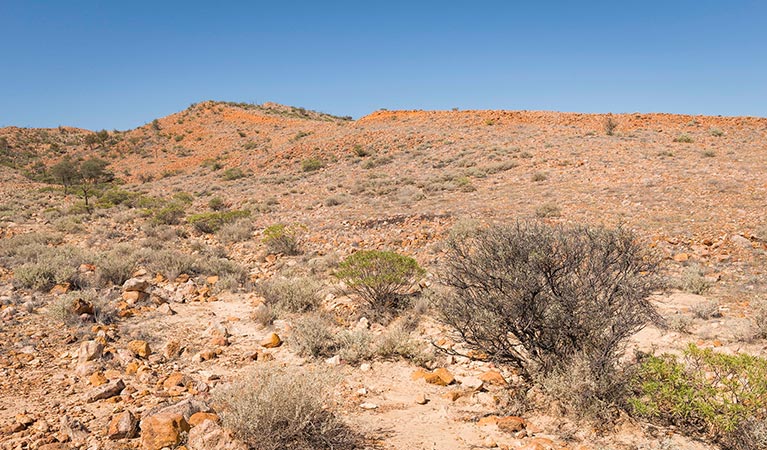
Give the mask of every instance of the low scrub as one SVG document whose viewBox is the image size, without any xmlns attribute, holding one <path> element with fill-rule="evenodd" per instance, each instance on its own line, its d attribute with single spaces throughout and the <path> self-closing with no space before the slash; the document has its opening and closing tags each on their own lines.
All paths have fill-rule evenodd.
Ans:
<svg viewBox="0 0 767 450">
<path fill-rule="evenodd" d="M 634 382 L 635 395 L 628 400 L 634 414 L 664 425 L 673 425 L 693 433 L 708 437 L 728 448 L 742 450 L 767 449 L 767 435 L 764 424 L 767 419 L 767 359 L 741 353 L 732 355 L 715 352 L 711 349 L 702 349 L 691 343 L 680 357 L 667 354 L 659 356 L 647 356 L 640 364 Z"/>
<path fill-rule="evenodd" d="M 204 233 L 214 233 L 221 229 L 224 225 L 250 216 L 250 211 L 244 210 L 233 210 L 231 211 L 203 213 L 193 215 L 188 218 L 188 222 L 198 231 Z"/>
<path fill-rule="evenodd" d="M 268 304 L 281 311 L 296 313 L 300 313 L 315 310 L 322 300 L 319 294 L 321 287 L 320 283 L 316 279 L 308 277 L 296 277 L 294 278 L 274 278 L 263 282 L 257 285 L 257 290 L 265 299 Z"/>
<path fill-rule="evenodd" d="M 306 227 L 301 224 L 287 224 L 279 223 L 267 227 L 263 232 L 263 242 L 271 253 L 281 253 L 287 255 L 298 255 L 302 253 L 302 245 L 303 237 L 306 231 Z"/>
<path fill-rule="evenodd" d="M 356 252 L 348 257 L 340 264 L 335 276 L 346 283 L 349 290 L 363 299 L 375 313 L 391 313 L 401 308 L 403 297 L 413 285 L 425 272 L 413 258 L 388 251 L 365 250 Z"/>
<path fill-rule="evenodd" d="M 285 449 L 306 450 L 325 449 L 339 450 L 355 448 L 359 438 L 328 406 L 334 377 L 328 372 L 310 368 L 297 369 L 268 365 L 257 369 L 248 376 L 217 392 L 215 396 L 224 425 L 229 428 L 253 450 L 276 450 Z"/>
</svg>

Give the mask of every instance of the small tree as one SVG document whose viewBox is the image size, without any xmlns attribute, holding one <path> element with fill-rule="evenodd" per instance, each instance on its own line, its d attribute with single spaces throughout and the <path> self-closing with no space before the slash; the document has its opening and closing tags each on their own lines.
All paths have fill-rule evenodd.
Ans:
<svg viewBox="0 0 767 450">
<path fill-rule="evenodd" d="M 77 163 L 67 157 L 50 167 L 50 175 L 59 183 L 63 186 L 65 196 L 68 192 L 68 187 L 75 183 L 79 177 L 79 169 Z"/>
<path fill-rule="evenodd" d="M 572 363 L 575 358 L 584 359 L 594 379 L 610 378 L 626 339 L 657 317 L 648 297 L 659 286 L 655 262 L 642 248 L 631 233 L 621 228 L 615 229 L 551 226 L 536 222 L 508 225 L 466 233 L 449 241 L 444 283 L 453 288 L 453 295 L 446 298 L 438 308 L 441 321 L 451 327 L 465 344 L 488 355 L 497 361 L 509 364 L 521 370 L 528 378 L 534 373 L 549 374 Z"/>
<path fill-rule="evenodd" d="M 340 264 L 335 276 L 344 281 L 352 292 L 358 295 L 369 304 L 372 309 L 377 312 L 384 312 L 396 309 L 400 306 L 400 301 L 403 295 L 424 272 L 415 259 L 389 251 L 366 250 L 357 252 L 349 256 Z"/>
<path fill-rule="evenodd" d="M 86 209 L 91 210 L 89 202 L 89 199 L 96 186 L 100 183 L 111 181 L 113 175 L 105 168 L 109 165 L 106 161 L 94 157 L 80 163 L 79 174 L 80 187 L 84 198 Z"/>
</svg>

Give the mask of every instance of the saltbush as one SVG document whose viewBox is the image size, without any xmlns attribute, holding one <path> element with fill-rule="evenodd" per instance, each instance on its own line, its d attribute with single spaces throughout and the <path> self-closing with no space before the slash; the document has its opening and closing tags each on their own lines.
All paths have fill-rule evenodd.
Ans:
<svg viewBox="0 0 767 450">
<path fill-rule="evenodd" d="M 425 271 L 418 264 L 415 259 L 389 251 L 363 250 L 352 254 L 339 264 L 339 268 L 334 275 L 345 283 L 349 290 L 358 295 L 376 312 L 392 312 L 402 306 L 402 298 L 407 291 Z"/>
<path fill-rule="evenodd" d="M 717 352 L 690 344 L 681 357 L 668 354 L 657 356 L 647 356 L 640 364 L 634 382 L 635 395 L 628 400 L 634 414 L 664 425 L 673 425 L 694 433 L 711 438 L 728 448 L 763 449 L 767 442 L 764 438 L 764 427 L 755 427 L 753 423 L 763 423 L 767 418 L 767 359 L 742 353 L 732 355 Z M 755 447 L 741 446 L 737 442 L 759 441 L 758 433 L 762 433 L 761 444 Z"/>
</svg>

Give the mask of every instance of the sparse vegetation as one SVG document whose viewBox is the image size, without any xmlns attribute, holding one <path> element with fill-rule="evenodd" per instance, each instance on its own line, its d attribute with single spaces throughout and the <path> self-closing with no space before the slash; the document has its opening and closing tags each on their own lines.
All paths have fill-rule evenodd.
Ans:
<svg viewBox="0 0 767 450">
<path fill-rule="evenodd" d="M 294 278 L 274 278 L 263 282 L 257 285 L 257 290 L 265 299 L 269 305 L 273 305 L 277 310 L 294 313 L 298 313 L 310 311 L 316 308 L 322 300 L 319 294 L 321 287 L 320 283 L 316 279 L 308 277 L 296 277 Z"/>
<path fill-rule="evenodd" d="M 275 365 L 267 365 L 256 369 L 248 376 L 217 392 L 216 399 L 221 406 L 221 413 L 224 425 L 233 430 L 237 436 L 254 450 L 278 450 L 282 449 L 311 450 L 319 449 L 338 450 L 354 448 L 358 438 L 354 432 L 338 418 L 334 412 L 326 407 L 335 378 L 325 371 L 309 368 L 300 369 L 286 368 Z"/>
<path fill-rule="evenodd" d="M 318 158 L 310 158 L 302 161 L 301 166 L 303 172 L 311 172 L 316 171 L 325 167 L 325 162 Z"/>
<path fill-rule="evenodd" d="M 198 231 L 204 233 L 214 233 L 218 231 L 226 224 L 234 222 L 240 219 L 246 218 L 250 216 L 250 211 L 244 210 L 233 210 L 229 211 L 193 214 L 186 220 Z"/>
<path fill-rule="evenodd" d="M 269 251 L 273 253 L 281 253 L 287 255 L 299 255 L 302 251 L 302 239 L 306 229 L 305 225 L 299 224 L 276 224 L 266 228 L 263 233 L 263 241 Z"/>
<path fill-rule="evenodd" d="M 686 134 L 684 134 L 677 136 L 673 141 L 677 143 L 693 143 L 694 141 L 692 137 Z"/>
</svg>

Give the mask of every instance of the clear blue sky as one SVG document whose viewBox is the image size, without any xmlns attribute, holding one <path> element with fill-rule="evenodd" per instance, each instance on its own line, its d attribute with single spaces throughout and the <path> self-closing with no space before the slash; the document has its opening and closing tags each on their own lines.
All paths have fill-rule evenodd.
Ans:
<svg viewBox="0 0 767 450">
<path fill-rule="evenodd" d="M 191 103 L 207 99 L 255 102 L 271 101 L 357 117 L 379 109 L 526 109 L 595 112 L 672 112 L 676 113 L 767 116 L 767 2 L 761 0 L 505 1 L 192 1 L 0 1 L 0 125 L 46 127 L 70 125 L 94 129 L 129 129 L 187 107 Z"/>
</svg>

